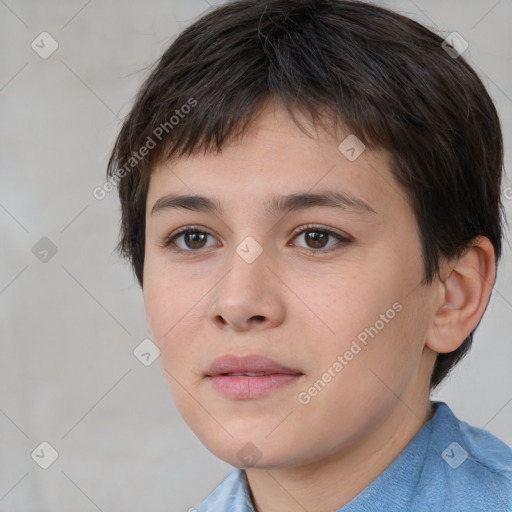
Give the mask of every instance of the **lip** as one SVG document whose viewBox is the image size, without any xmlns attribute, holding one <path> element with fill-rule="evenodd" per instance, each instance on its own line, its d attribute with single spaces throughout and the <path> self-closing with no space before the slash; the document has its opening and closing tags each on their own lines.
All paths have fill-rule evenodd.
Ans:
<svg viewBox="0 0 512 512">
<path fill-rule="evenodd" d="M 238 356 L 231 354 L 216 359 L 207 369 L 205 377 L 211 384 L 215 390 L 228 397 L 239 399 L 251 399 L 264 397 L 275 391 L 295 382 L 303 376 L 302 372 L 295 368 L 285 366 L 265 356 L 255 355 Z M 264 373 L 265 375 L 252 376 L 242 375 L 231 375 L 244 373 Z"/>
<path fill-rule="evenodd" d="M 292 374 L 303 373 L 298 370 L 281 364 L 268 357 L 252 354 L 244 356 L 238 356 L 233 354 L 229 354 L 218 358 L 213 361 L 206 371 L 206 376 L 211 377 L 229 373 L 242 373 L 249 372 L 254 373 L 263 372 L 271 374 Z"/>
</svg>

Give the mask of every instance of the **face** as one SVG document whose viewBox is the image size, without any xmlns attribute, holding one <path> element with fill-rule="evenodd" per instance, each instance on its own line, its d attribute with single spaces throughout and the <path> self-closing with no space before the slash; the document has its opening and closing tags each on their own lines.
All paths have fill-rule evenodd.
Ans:
<svg viewBox="0 0 512 512">
<path fill-rule="evenodd" d="M 153 170 L 147 195 L 144 295 L 148 327 L 161 352 L 159 360 L 175 403 L 186 422 L 208 449 L 234 467 L 284 467 L 312 463 L 372 437 L 389 418 L 411 413 L 403 405 L 428 389 L 424 344 L 435 297 L 421 283 L 423 275 L 420 242 L 414 215 L 392 173 L 387 152 L 365 150 L 356 159 L 358 148 L 348 143 L 338 147 L 348 134 L 335 138 L 319 131 L 314 139 L 301 132 L 284 111 L 268 107 L 242 139 L 225 147 L 220 154 L 201 154 L 160 165 Z M 178 196 L 201 196 L 208 199 L 183 199 Z"/>
</svg>

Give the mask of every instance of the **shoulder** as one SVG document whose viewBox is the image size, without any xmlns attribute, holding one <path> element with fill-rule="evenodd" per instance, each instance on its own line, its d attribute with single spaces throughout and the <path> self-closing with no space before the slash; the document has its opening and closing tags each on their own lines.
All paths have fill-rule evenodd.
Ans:
<svg viewBox="0 0 512 512">
<path fill-rule="evenodd" d="M 512 507 L 512 448 L 487 431 L 470 425 L 458 419 L 446 404 L 438 401 L 435 421 L 432 426 L 433 430 L 422 480 L 432 510 L 476 511 L 510 511 Z"/>
<path fill-rule="evenodd" d="M 228 510 L 231 512 L 254 512 L 244 471 L 236 468 L 232 468 L 222 482 L 209 494 L 207 498 L 194 508 L 190 512 L 217 512 L 221 510 Z"/>
</svg>

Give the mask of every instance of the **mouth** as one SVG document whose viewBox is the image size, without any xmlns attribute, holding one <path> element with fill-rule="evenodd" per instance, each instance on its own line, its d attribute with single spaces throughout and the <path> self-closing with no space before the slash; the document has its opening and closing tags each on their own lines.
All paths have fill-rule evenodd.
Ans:
<svg viewBox="0 0 512 512">
<path fill-rule="evenodd" d="M 244 376 L 255 377 L 269 375 L 273 373 L 261 372 L 245 372 L 243 373 L 223 373 L 219 375 L 224 376 Z"/>
<path fill-rule="evenodd" d="M 214 390 L 229 398 L 238 399 L 249 399 L 262 398 L 299 380 L 305 374 L 296 368 L 286 366 L 264 356 L 254 355 L 243 356 L 227 355 L 215 360 L 207 370 L 205 377 L 210 383 Z"/>
</svg>

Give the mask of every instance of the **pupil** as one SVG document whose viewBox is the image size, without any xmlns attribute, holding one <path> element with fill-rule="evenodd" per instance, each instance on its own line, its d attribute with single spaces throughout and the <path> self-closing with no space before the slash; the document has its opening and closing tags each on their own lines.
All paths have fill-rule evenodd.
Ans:
<svg viewBox="0 0 512 512">
<path fill-rule="evenodd" d="M 325 242 L 327 235 L 328 234 L 316 231 L 309 231 L 305 233 L 313 240 L 313 242 L 312 246 L 315 248 L 323 247 L 326 243 L 322 243 L 322 239 Z M 311 236 L 314 235 L 316 236 Z"/>
<path fill-rule="evenodd" d="M 201 248 L 204 244 L 200 243 L 202 242 L 206 239 L 206 235 L 205 233 L 195 232 L 190 232 L 185 235 L 186 244 L 191 248 Z M 198 237 L 200 238 L 200 242 L 197 246 L 192 238 L 193 237 Z"/>
<path fill-rule="evenodd" d="M 185 235 L 186 241 L 188 247 L 197 249 L 203 247 L 206 239 L 206 234 L 199 232 L 190 232 Z M 307 231 L 306 233 L 310 240 L 307 244 L 315 248 L 320 248 L 325 246 L 325 242 L 328 234 L 317 231 Z"/>
</svg>

